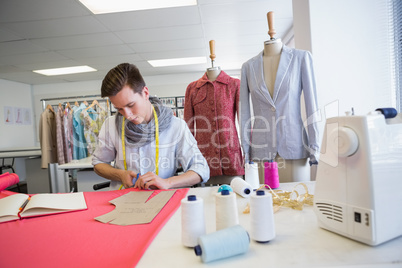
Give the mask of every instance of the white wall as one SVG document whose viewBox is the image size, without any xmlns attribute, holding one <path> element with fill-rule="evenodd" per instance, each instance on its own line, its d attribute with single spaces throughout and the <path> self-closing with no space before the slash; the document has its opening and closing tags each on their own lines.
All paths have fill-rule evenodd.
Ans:
<svg viewBox="0 0 402 268">
<path fill-rule="evenodd" d="M 346 110 L 350 111 L 353 106 L 355 114 L 365 114 L 379 107 L 395 107 L 392 99 L 390 59 L 388 37 L 388 25 L 387 0 L 293 0 L 294 18 L 295 42 L 296 48 L 308 50 L 312 52 L 314 60 L 319 106 L 323 108 L 334 103 L 339 107 L 339 114 L 343 115 Z M 337 116 L 332 108 L 331 114 L 326 117 Z"/>
<path fill-rule="evenodd" d="M 33 113 L 32 97 L 31 86 L 29 85 L 0 79 L 0 119 L 1 117 L 0 126 L 0 149 L 4 149 L 20 147 L 34 147 L 35 145 Z M 31 124 L 23 125 L 25 124 L 14 124 L 10 125 L 5 123 L 7 115 L 4 114 L 4 107 L 16 107 L 29 109 L 31 112 Z"/>
<path fill-rule="evenodd" d="M 0 150 L 13 149 L 25 147 L 35 147 L 35 123 L 33 119 L 33 114 L 32 91 L 31 86 L 29 85 L 0 79 Z M 31 118 L 30 119 L 30 124 L 6 124 L 7 115 L 4 112 L 5 107 L 15 107 L 27 109 L 30 111 Z M 19 176 L 20 181 L 24 181 L 26 177 L 25 162 L 23 158 L 16 158 L 14 167 L 15 171 Z M 7 158 L 5 164 L 11 164 L 11 160 Z M 14 120 L 17 120 L 16 116 L 14 114 Z M 11 172 L 11 170 L 5 170 L 5 172 Z M 20 116 L 24 116 L 22 113 Z"/>
</svg>

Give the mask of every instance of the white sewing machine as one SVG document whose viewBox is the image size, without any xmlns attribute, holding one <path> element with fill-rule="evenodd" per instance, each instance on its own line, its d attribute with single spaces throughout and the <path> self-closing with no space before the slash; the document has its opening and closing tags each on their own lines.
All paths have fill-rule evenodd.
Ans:
<svg viewBox="0 0 402 268">
<path fill-rule="evenodd" d="M 317 216 L 320 227 L 372 246 L 377 245 L 402 235 L 402 114 L 398 114 L 393 118 L 386 119 L 382 113 L 376 111 L 364 116 L 348 115 L 327 119 L 322 145 L 320 160 L 317 171 L 314 199 L 314 210 Z"/>
</svg>

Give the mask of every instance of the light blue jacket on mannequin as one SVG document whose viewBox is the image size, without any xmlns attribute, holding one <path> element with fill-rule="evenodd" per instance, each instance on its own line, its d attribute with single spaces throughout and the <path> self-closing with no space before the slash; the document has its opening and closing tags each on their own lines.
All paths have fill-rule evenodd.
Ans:
<svg viewBox="0 0 402 268">
<path fill-rule="evenodd" d="M 284 159 L 300 159 L 309 157 L 312 162 L 318 161 L 319 145 L 319 133 L 317 125 L 317 118 L 318 108 L 314 73 L 311 52 L 290 48 L 283 45 L 274 86 L 273 97 L 271 97 L 264 80 L 263 59 L 263 51 L 243 64 L 241 72 L 240 103 L 241 138 L 243 151 L 246 160 L 263 161 L 274 159 L 277 153 Z M 303 90 L 307 122 L 302 122 L 301 111 L 301 96 Z"/>
</svg>

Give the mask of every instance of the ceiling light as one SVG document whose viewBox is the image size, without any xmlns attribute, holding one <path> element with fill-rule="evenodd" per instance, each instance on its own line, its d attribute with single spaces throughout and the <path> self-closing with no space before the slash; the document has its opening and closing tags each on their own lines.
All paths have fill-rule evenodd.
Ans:
<svg viewBox="0 0 402 268">
<path fill-rule="evenodd" d="M 56 68 L 51 69 L 35 70 L 33 70 L 33 72 L 48 76 L 63 75 L 68 74 L 81 73 L 97 71 L 97 70 L 91 67 L 87 66 L 76 66 L 72 67 Z"/>
<path fill-rule="evenodd" d="M 207 61 L 206 57 L 190 57 L 186 58 L 177 58 L 171 59 L 153 60 L 149 60 L 148 63 L 152 65 L 154 67 L 162 67 L 171 66 L 186 65 L 199 64 L 203 64 L 207 62 Z"/>
<path fill-rule="evenodd" d="M 197 0 L 168 0 L 170 1 L 162 0 L 112 0 L 114 1 L 106 0 L 79 0 L 82 4 L 88 8 L 92 13 L 96 14 L 100 14 L 120 12 L 140 10 L 154 9 L 163 8 L 175 7 L 186 6 L 197 5 Z"/>
</svg>

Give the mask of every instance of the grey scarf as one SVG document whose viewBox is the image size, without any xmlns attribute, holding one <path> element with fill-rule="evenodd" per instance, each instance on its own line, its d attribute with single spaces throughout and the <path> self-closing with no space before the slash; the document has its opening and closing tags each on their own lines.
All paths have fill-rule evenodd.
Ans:
<svg viewBox="0 0 402 268">
<path fill-rule="evenodd" d="M 134 147 L 140 147 L 145 145 L 155 140 L 155 121 L 153 115 L 150 122 L 146 124 L 139 124 L 137 125 L 128 120 L 125 120 L 125 132 L 126 142 L 129 146 Z M 173 116 L 173 113 L 171 109 L 167 107 L 162 105 L 161 101 L 156 97 L 149 96 L 149 100 L 153 105 L 157 114 L 159 127 L 159 133 L 161 133 L 170 126 L 171 121 Z M 118 130 L 119 137 L 121 137 L 123 116 L 119 113 L 117 113 L 116 120 L 116 126 Z"/>
</svg>

